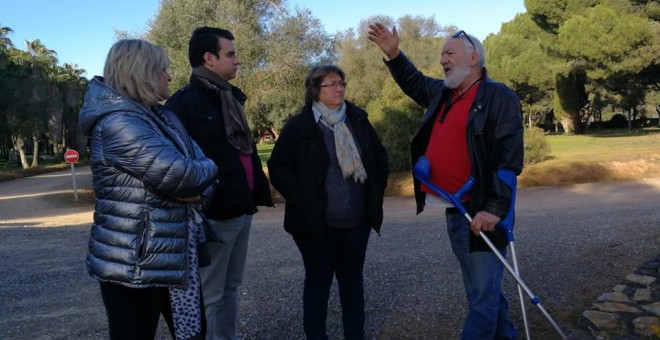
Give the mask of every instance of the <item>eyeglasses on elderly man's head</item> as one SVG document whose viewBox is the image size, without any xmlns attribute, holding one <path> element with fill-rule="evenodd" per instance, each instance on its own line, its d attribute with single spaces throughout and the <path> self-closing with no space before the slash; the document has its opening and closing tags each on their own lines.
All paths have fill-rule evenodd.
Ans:
<svg viewBox="0 0 660 340">
<path fill-rule="evenodd" d="M 321 84 L 320 87 L 325 87 L 338 88 L 336 87 L 346 88 L 347 83 L 345 82 L 330 82 L 332 83 L 325 84 Z"/>
<path fill-rule="evenodd" d="M 476 47 L 474 43 L 470 37 L 464 30 L 460 30 L 452 35 L 451 38 L 456 38 L 456 39 L 460 38 L 461 34 L 465 36 L 468 41 L 476 51 Z"/>
</svg>

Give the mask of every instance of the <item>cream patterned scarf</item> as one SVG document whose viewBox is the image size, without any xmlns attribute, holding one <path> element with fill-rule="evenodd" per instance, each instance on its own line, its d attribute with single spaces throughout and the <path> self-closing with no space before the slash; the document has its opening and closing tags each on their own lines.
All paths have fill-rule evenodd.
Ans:
<svg viewBox="0 0 660 340">
<path fill-rule="evenodd" d="M 344 179 L 352 177 L 355 182 L 364 183 L 367 178 L 366 172 L 362 163 L 361 158 L 351 131 L 345 123 L 346 109 L 345 101 L 337 110 L 332 110 L 319 101 L 313 103 L 313 109 L 320 113 L 324 123 L 333 129 L 335 142 L 336 154 Z"/>
</svg>

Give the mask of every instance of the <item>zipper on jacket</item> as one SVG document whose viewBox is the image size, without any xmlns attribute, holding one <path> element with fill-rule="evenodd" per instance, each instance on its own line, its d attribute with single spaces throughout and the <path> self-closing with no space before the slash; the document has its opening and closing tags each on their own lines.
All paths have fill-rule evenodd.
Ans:
<svg viewBox="0 0 660 340">
<path fill-rule="evenodd" d="M 482 109 L 482 104 L 473 104 L 471 112 L 473 115 L 466 128 L 466 132 L 469 156 L 472 160 L 471 176 L 476 179 L 480 178 L 483 180 L 478 180 L 475 186 L 471 191 L 469 206 L 467 208 L 470 213 L 474 214 L 478 209 L 482 208 L 483 202 L 482 196 L 486 189 L 485 184 L 485 177 L 486 165 L 484 164 L 484 157 L 489 157 L 485 151 L 487 140 L 490 136 L 483 132 L 486 128 L 488 116 L 483 118 L 483 123 L 477 131 L 474 131 L 474 123 L 477 115 Z M 486 162 L 490 163 L 488 159 Z"/>
<path fill-rule="evenodd" d="M 149 218 L 147 212 L 142 219 L 142 230 L 140 234 L 140 241 L 139 245 L 137 249 L 137 255 L 135 267 L 135 279 L 141 278 L 141 270 L 140 263 L 143 258 L 146 251 L 146 242 L 147 238 L 146 234 L 148 233 L 148 226 Z"/>
<path fill-rule="evenodd" d="M 138 260 L 142 259 L 146 250 L 146 242 L 147 238 L 146 234 L 148 233 L 148 224 L 149 220 L 146 212 L 145 215 L 142 220 L 142 228 L 140 236 L 140 242 L 137 250 L 138 252 Z"/>
</svg>

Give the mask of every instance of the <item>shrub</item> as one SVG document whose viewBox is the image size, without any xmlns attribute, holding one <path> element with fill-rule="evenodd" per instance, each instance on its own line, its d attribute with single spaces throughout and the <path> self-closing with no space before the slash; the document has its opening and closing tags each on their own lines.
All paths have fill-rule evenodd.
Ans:
<svg viewBox="0 0 660 340">
<path fill-rule="evenodd" d="M 550 148 L 545 138 L 544 132 L 541 128 L 535 127 L 528 128 L 525 128 L 524 135 L 524 164 L 532 164 L 540 162 L 549 158 L 550 152 Z"/>
<path fill-rule="evenodd" d="M 373 122 L 374 127 L 380 138 L 388 153 L 389 165 L 391 171 L 399 171 L 411 169 L 410 151 L 410 143 L 420 123 L 421 115 L 419 112 L 408 112 L 390 108 L 386 108 L 382 110 L 383 119 Z"/>
<path fill-rule="evenodd" d="M 625 115 L 624 115 L 620 113 L 616 113 L 618 114 L 614 114 L 610 120 L 606 122 L 603 122 L 602 127 L 605 128 L 610 128 L 610 129 L 614 128 L 623 129 L 628 127 L 628 120 Z"/>
</svg>

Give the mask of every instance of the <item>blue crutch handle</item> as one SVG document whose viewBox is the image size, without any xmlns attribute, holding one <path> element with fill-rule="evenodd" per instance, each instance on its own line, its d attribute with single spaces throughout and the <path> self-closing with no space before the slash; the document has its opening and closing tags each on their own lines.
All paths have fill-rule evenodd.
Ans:
<svg viewBox="0 0 660 340">
<path fill-rule="evenodd" d="M 421 156 L 413 168 L 413 175 L 419 180 L 436 193 L 446 201 L 451 204 L 463 215 L 468 212 L 461 202 L 462 197 L 472 188 L 475 182 L 474 178 L 469 177 L 465 184 L 454 194 L 449 193 L 430 182 L 430 170 L 431 166 L 429 161 L 425 156 Z M 497 172 L 497 177 L 505 183 L 512 191 L 510 208 L 505 218 L 500 221 L 496 226 L 505 230 L 509 241 L 514 241 L 513 229 L 515 218 L 515 202 L 517 187 L 517 176 L 512 170 L 500 169 Z"/>
<path fill-rule="evenodd" d="M 429 172 L 430 174 L 430 163 L 425 156 L 421 156 L 413 168 L 413 174 L 417 179 L 428 187 L 449 203 L 451 203 L 463 216 L 468 212 L 461 202 L 462 197 L 471 189 L 475 182 L 474 178 L 469 177 L 465 184 L 455 193 L 451 194 L 440 188 L 436 185 L 430 182 Z"/>
<path fill-rule="evenodd" d="M 515 207 L 517 187 L 517 176 L 513 171 L 504 169 L 498 169 L 497 172 L 497 177 L 509 187 L 512 191 L 510 208 L 505 218 L 500 221 L 496 226 L 506 231 L 508 241 L 514 241 L 513 230 L 515 219 Z"/>
</svg>

